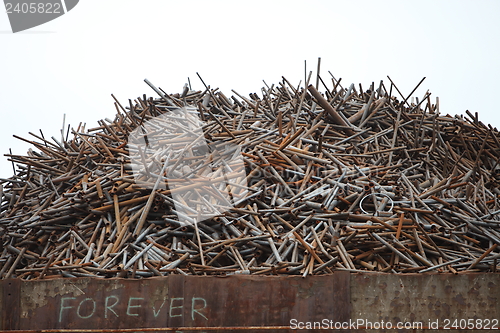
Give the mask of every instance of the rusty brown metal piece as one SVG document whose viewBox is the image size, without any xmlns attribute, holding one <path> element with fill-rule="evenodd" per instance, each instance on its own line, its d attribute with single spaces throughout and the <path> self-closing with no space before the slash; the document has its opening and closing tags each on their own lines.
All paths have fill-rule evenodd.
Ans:
<svg viewBox="0 0 500 333">
<path fill-rule="evenodd" d="M 313 323 L 343 325 L 353 330 L 367 330 L 376 323 L 414 323 L 418 331 L 425 329 L 446 329 L 446 319 L 449 330 L 454 319 L 467 321 L 474 312 L 473 324 L 496 321 L 500 314 L 500 306 L 498 300 L 500 275 L 494 273 L 440 274 L 356 274 L 345 272 L 336 272 L 332 275 L 302 277 L 238 276 L 223 277 L 174 275 L 147 279 L 106 279 L 86 278 L 25 281 L 14 279 L 0 280 L 0 332 L 106 332 L 211 331 L 222 332 L 233 331 L 256 332 L 262 331 L 293 332 L 295 323 Z M 414 332 L 409 328 L 401 332 Z"/>
<path fill-rule="evenodd" d="M 5 296 L 2 300 L 3 315 L 2 330 L 39 330 L 62 329 L 76 331 L 82 329 L 143 329 L 188 327 L 227 330 L 231 327 L 250 329 L 281 329 L 293 319 L 304 320 L 328 318 L 335 321 L 346 321 L 350 315 L 349 304 L 350 276 L 348 272 L 337 272 L 331 276 L 303 278 L 299 277 L 270 277 L 234 276 L 225 278 L 176 275 L 141 280 L 125 279 L 92 279 L 88 278 L 23 281 L 16 279 L 0 281 Z"/>
</svg>

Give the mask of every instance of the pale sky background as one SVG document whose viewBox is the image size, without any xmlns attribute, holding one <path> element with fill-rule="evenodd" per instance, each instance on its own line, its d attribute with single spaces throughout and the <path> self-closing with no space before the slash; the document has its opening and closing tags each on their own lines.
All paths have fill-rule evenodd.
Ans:
<svg viewBox="0 0 500 333">
<path fill-rule="evenodd" d="M 264 79 L 268 84 L 280 82 L 282 75 L 296 85 L 304 77 L 304 59 L 308 64 L 308 69 L 315 71 L 318 57 L 322 57 L 321 74 L 330 83 L 328 70 L 345 85 L 361 83 L 366 90 L 371 82 L 387 81 L 388 74 L 404 94 L 408 94 L 423 77 L 428 77 L 414 95 L 421 98 L 429 88 L 433 102 L 438 95 L 442 114 L 464 114 L 466 109 L 479 113 L 479 119 L 500 129 L 500 114 L 497 100 L 500 89 L 500 1 L 421 0 L 415 1 L 250 1 L 80 0 L 79 4 L 64 16 L 24 32 L 12 34 L 5 9 L 0 14 L 0 179 L 13 175 L 11 163 L 3 156 L 11 147 L 14 154 L 25 154 L 30 146 L 12 137 L 16 135 L 32 139 L 28 132 L 38 133 L 41 128 L 46 137 L 59 137 L 64 113 L 68 122 L 76 128 L 80 122 L 87 122 L 87 128 L 94 127 L 99 119 L 114 117 L 115 112 L 111 92 L 124 103 L 145 93 L 150 96 L 158 97 L 142 80 L 146 78 L 169 93 L 181 92 L 189 76 L 194 89 L 204 89 L 195 72 L 213 87 L 218 87 L 229 97 L 232 88 L 245 95 L 251 92 L 260 92 Z"/>
</svg>

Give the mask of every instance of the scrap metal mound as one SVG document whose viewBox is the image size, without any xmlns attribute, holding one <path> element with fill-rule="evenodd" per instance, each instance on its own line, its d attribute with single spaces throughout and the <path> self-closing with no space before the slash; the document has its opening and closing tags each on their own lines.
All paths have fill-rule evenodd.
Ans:
<svg viewBox="0 0 500 333">
<path fill-rule="evenodd" d="M 136 278 L 172 274 L 295 274 L 299 275 L 328 274 L 336 270 L 403 273 L 410 272 L 449 272 L 496 271 L 500 240 L 499 225 L 500 136 L 497 130 L 480 122 L 477 115 L 459 116 L 441 115 L 427 92 L 422 98 L 402 96 L 394 84 L 344 87 L 332 76 L 333 86 L 320 93 L 317 87 L 297 88 L 285 80 L 245 97 L 235 93 L 229 98 L 217 89 L 191 90 L 186 87 L 182 93 L 168 95 L 145 80 L 160 97 L 140 97 L 124 106 L 115 98 L 117 113 L 113 120 L 101 120 L 98 127 L 86 130 L 82 125 L 67 131 L 61 140 L 31 133 L 32 140 L 17 137 L 34 145 L 25 156 L 7 155 L 17 168 L 16 174 L 0 182 L 0 278 L 32 279 L 91 276 Z M 165 121 L 161 116 L 178 113 Z"/>
</svg>

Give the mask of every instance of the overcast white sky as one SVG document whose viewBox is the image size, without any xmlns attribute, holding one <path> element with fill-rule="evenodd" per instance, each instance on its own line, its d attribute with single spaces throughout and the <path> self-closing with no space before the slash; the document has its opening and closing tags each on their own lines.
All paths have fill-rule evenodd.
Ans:
<svg viewBox="0 0 500 333">
<path fill-rule="evenodd" d="M 14 134 L 30 139 L 29 131 L 37 133 L 42 129 L 46 137 L 59 136 L 64 113 L 67 123 L 77 127 L 79 122 L 86 122 L 89 129 L 100 119 L 115 115 L 111 92 L 124 103 L 145 93 L 157 97 L 143 81 L 145 77 L 169 93 L 181 92 L 189 76 L 194 89 L 203 89 L 195 73 L 200 73 L 206 83 L 219 88 L 229 97 L 233 88 L 241 94 L 259 91 L 264 83 L 278 83 L 283 75 L 296 85 L 303 77 L 305 59 L 310 70 L 315 70 L 318 56 L 322 58 L 322 78 L 329 78 L 328 69 L 346 85 L 362 83 L 365 90 L 372 81 L 386 80 L 388 74 L 405 95 L 424 77 L 428 77 L 414 95 L 422 97 L 429 88 L 433 99 L 439 95 L 442 113 L 463 114 L 467 109 L 480 114 L 480 120 L 500 128 L 500 116 L 497 98 L 500 88 L 500 1 L 419 0 L 415 1 L 254 1 L 81 0 L 74 9 L 60 18 L 21 33 L 12 34 L 6 12 L 2 9 L 0 18 L 0 178 L 10 177 L 13 173 L 11 165 L 4 156 L 11 147 L 14 154 L 25 154 L 29 146 L 14 138 Z"/>
</svg>

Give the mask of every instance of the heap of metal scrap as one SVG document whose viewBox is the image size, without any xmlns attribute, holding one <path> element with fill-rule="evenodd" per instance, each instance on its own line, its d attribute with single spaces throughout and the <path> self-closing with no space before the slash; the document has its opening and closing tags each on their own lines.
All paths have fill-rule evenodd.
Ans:
<svg viewBox="0 0 500 333">
<path fill-rule="evenodd" d="M 33 145 L 27 156 L 6 154 L 16 167 L 16 175 L 0 181 L 0 278 L 37 279 L 59 277 L 124 277 L 137 278 L 172 274 L 215 275 L 245 274 L 298 275 L 328 274 L 338 270 L 391 273 L 496 271 L 500 240 L 500 147 L 498 130 L 479 122 L 477 115 L 453 116 L 440 114 L 438 103 L 433 104 L 428 91 L 424 96 L 402 95 L 392 81 L 376 85 L 343 87 L 339 78 L 325 83 L 319 76 L 316 85 L 294 86 L 285 80 L 244 97 L 236 92 L 229 98 L 217 89 L 191 90 L 186 86 L 181 94 L 168 94 L 146 81 L 156 93 L 155 98 L 144 96 L 122 105 L 115 97 L 116 117 L 102 120 L 97 128 L 85 129 L 84 125 L 62 131 L 61 139 L 32 133 L 30 139 L 18 138 Z M 127 141 L 134 130 L 141 129 L 147 144 L 161 141 L 165 134 L 161 127 L 148 128 L 143 125 L 175 109 L 189 110 L 203 121 L 203 135 L 210 148 L 224 144 L 238 147 L 244 164 L 238 168 L 246 173 L 244 185 L 228 182 L 222 187 L 207 183 L 200 186 L 222 200 L 229 187 L 238 188 L 241 196 L 226 205 L 216 204 L 198 194 L 197 204 L 207 203 L 216 215 L 200 220 L 200 211 L 188 206 L 182 214 L 175 209 L 186 205 L 182 198 L 174 199 L 172 188 L 157 186 L 166 183 L 192 191 L 194 179 L 202 179 L 208 162 L 202 155 L 176 158 L 159 154 L 147 154 Z M 139 166 L 160 166 L 154 173 L 144 168 L 135 175 L 130 151 L 139 152 Z M 171 164 L 188 175 L 182 180 L 165 179 Z"/>
</svg>

